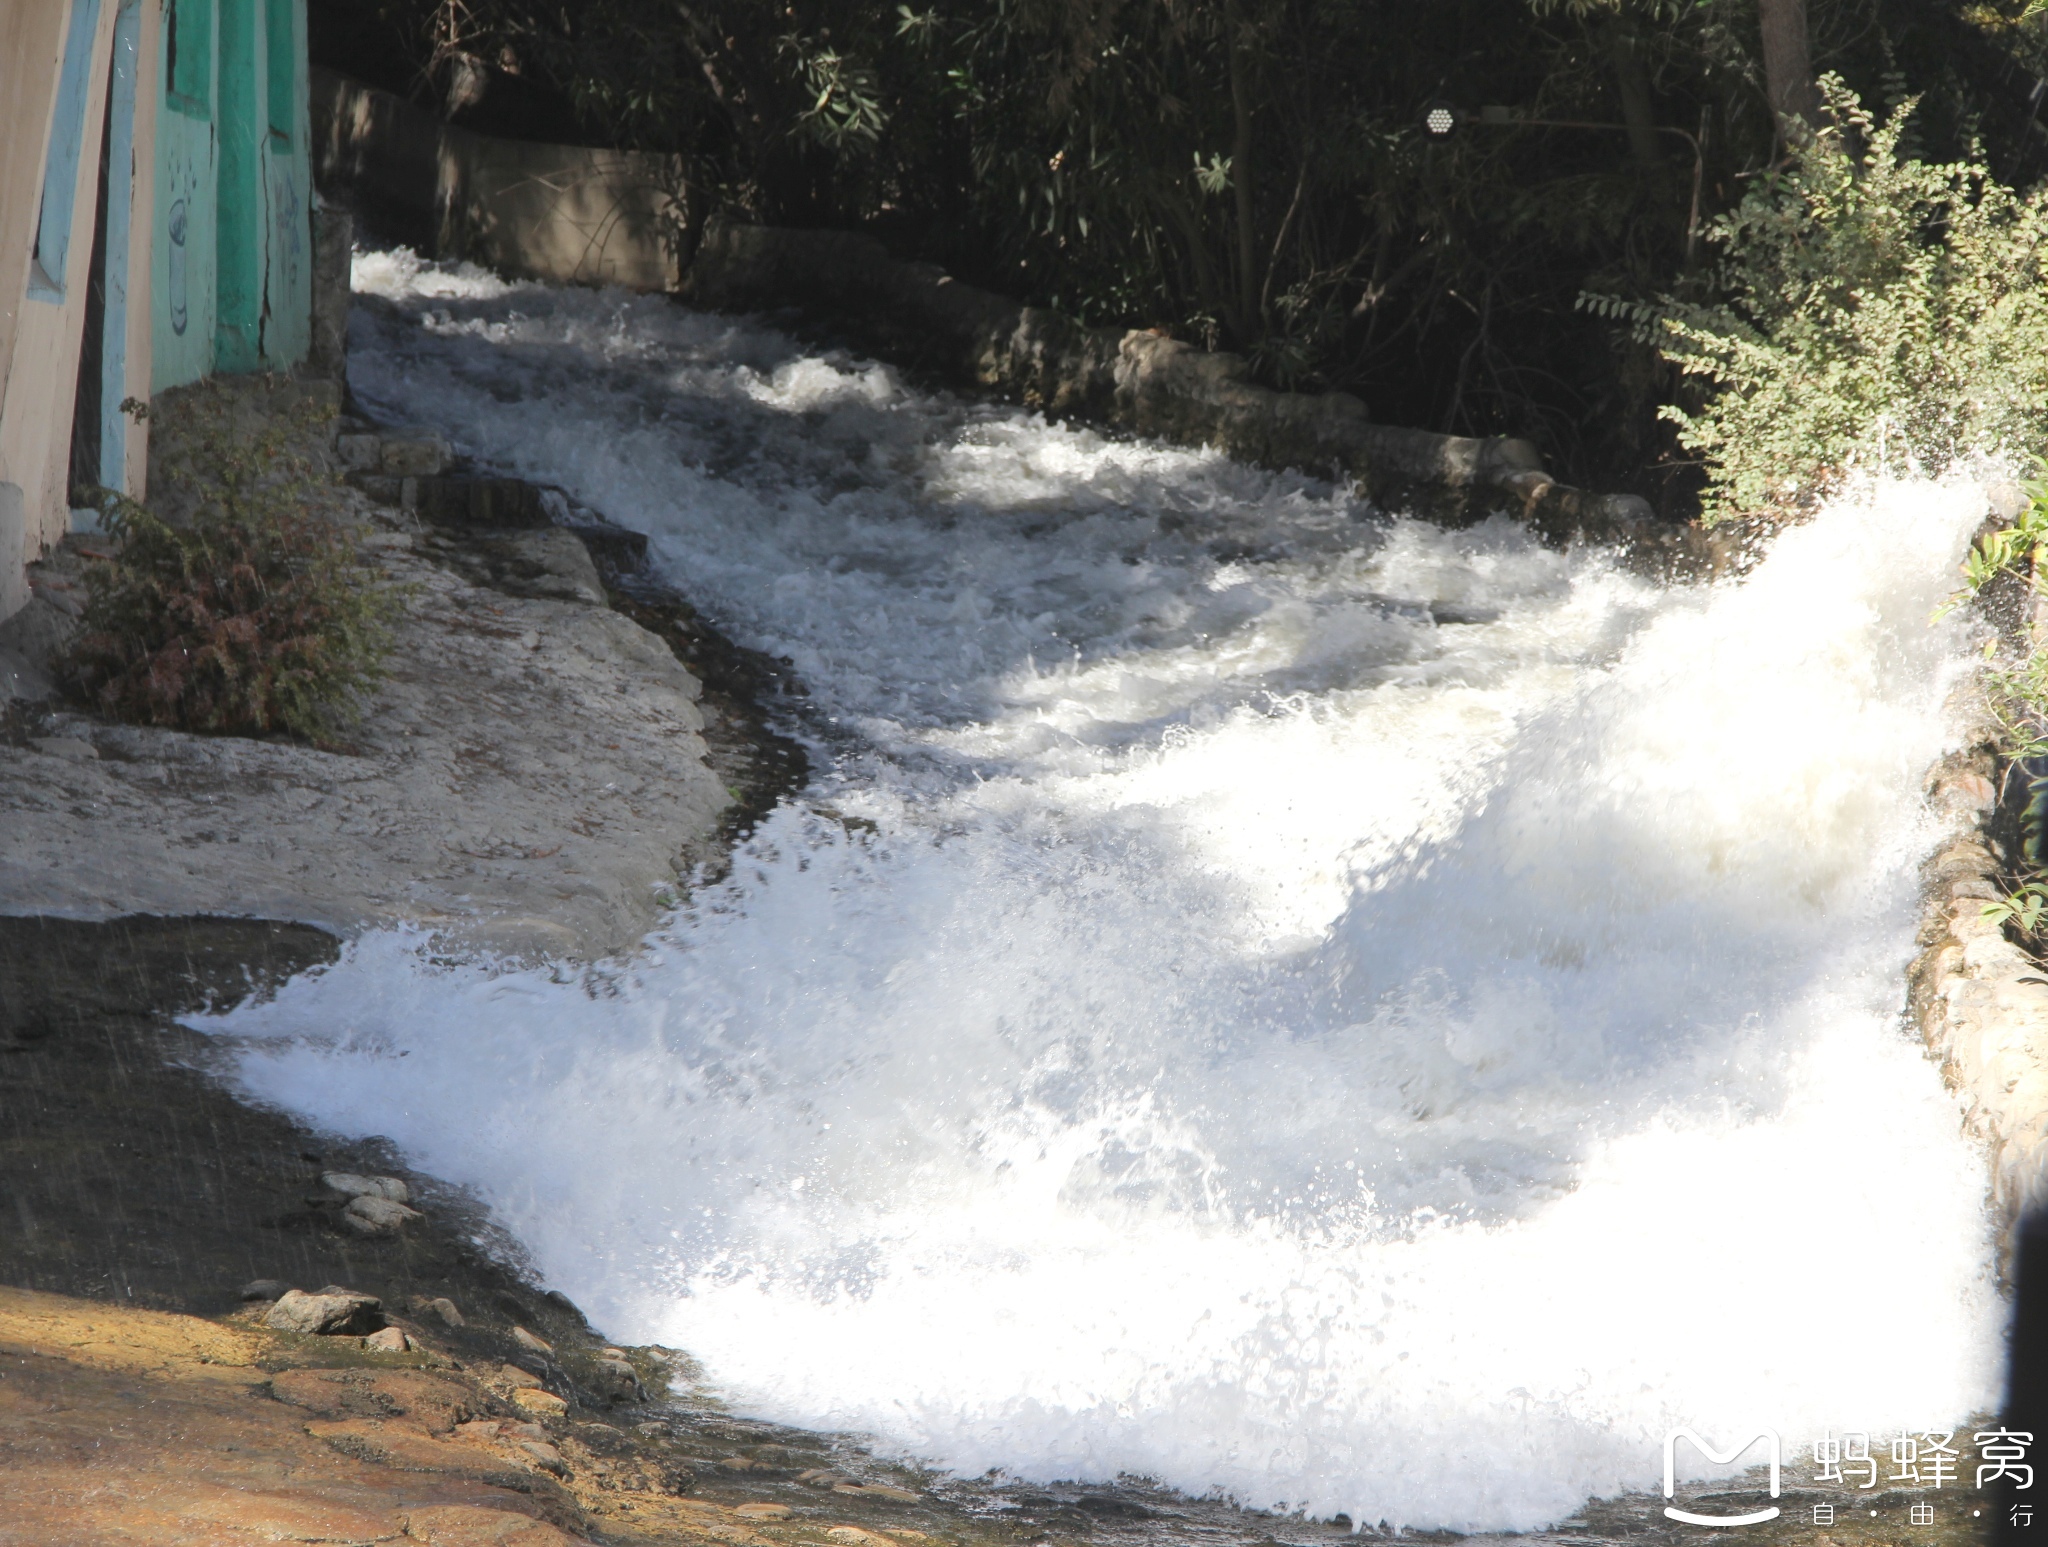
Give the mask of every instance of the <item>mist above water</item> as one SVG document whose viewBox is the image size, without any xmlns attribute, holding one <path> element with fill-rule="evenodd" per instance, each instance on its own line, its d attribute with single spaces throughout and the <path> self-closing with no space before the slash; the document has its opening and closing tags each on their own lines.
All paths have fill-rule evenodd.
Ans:
<svg viewBox="0 0 2048 1547">
<path fill-rule="evenodd" d="M 1140 1473 L 1248 1503 L 1424 1526 L 1525 1528 L 1561 1518 L 1589 1495 L 1657 1484 L 1663 1432 L 1948 1427 L 1992 1401 L 1998 1356 L 1982 1161 L 1898 1013 L 1928 819 L 1919 794 L 1966 641 L 1929 621 L 1984 506 L 1971 484 L 1875 484 L 1788 534 L 1744 584 L 1659 589 L 1590 552 L 1554 553 L 1503 519 L 1455 533 L 1373 511 L 1338 487 L 915 390 L 888 368 L 656 299 L 510 285 L 393 254 L 363 256 L 350 378 L 390 418 L 440 429 L 477 459 L 554 484 L 649 537 L 654 563 L 732 636 L 791 659 L 811 691 L 821 771 L 633 961 L 588 974 L 432 965 L 411 937 L 374 935 L 273 1001 L 205 1023 L 238 1037 L 248 1087 L 327 1126 L 394 1137 L 422 1169 L 476 1188 L 560 1286 L 616 1338 L 687 1346 L 740 1407 L 804 1425 L 859 1429 L 941 1466 L 1046 1479 Z"/>
</svg>

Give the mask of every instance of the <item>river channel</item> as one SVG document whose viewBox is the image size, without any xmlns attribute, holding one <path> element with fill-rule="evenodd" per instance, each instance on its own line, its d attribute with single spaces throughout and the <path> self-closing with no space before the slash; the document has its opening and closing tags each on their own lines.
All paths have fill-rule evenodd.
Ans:
<svg viewBox="0 0 2048 1547">
<path fill-rule="evenodd" d="M 734 1411 L 805 1428 L 862 1432 L 881 1450 L 1020 1487 L 1152 1478 L 1198 1537 L 1204 1496 L 1301 1518 L 1465 1531 L 1585 1528 L 1586 1499 L 1657 1488 L 1665 1431 L 1782 1432 L 1790 1453 L 1824 1432 L 1956 1429 L 1996 1404 L 2000 1320 L 1982 1158 L 1900 1015 L 1920 862 L 1934 831 L 1920 783 L 1950 734 L 1941 707 L 1973 648 L 1966 623 L 1929 624 L 1984 505 L 1968 481 L 1875 483 L 1788 533 L 1742 583 L 1659 586 L 1599 551 L 1547 549 L 1505 517 L 1453 532 L 1368 505 L 1341 486 L 957 398 L 761 322 L 691 312 L 662 299 L 508 284 L 390 252 L 358 256 L 351 382 L 381 417 L 439 430 L 476 462 L 554 485 L 649 539 L 652 563 L 732 638 L 793 662 L 814 774 L 631 959 L 587 971 L 445 961 L 414 936 L 374 935 L 270 1001 L 215 1019 L 251 1092 L 332 1129 L 391 1137 L 418 1167 L 469 1187 L 610 1336 L 688 1348 Z"/>
</svg>

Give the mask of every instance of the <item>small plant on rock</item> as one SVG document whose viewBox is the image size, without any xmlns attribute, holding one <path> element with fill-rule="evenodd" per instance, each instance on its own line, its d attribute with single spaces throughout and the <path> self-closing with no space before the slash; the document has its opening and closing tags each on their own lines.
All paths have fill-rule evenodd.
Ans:
<svg viewBox="0 0 2048 1547">
<path fill-rule="evenodd" d="M 282 733 L 324 743 L 358 715 L 361 697 L 381 678 L 396 598 L 359 554 L 350 532 L 322 508 L 333 488 L 332 476 L 306 448 L 327 415 L 308 407 L 250 414 L 247 400 L 220 394 L 186 398 L 157 479 L 156 511 L 108 491 L 100 505 L 114 551 L 88 569 L 89 602 L 64 664 L 74 689 L 97 709 L 113 718 L 190 731 L 245 735 Z"/>
</svg>

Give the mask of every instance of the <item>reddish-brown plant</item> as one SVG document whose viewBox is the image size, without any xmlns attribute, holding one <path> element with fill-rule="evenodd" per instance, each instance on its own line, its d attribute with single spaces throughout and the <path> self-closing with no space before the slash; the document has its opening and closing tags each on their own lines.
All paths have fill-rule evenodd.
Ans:
<svg viewBox="0 0 2048 1547">
<path fill-rule="evenodd" d="M 114 718 L 193 731 L 246 735 L 284 733 L 318 742 L 328 740 L 358 713 L 361 696 L 380 678 L 394 598 L 360 557 L 349 532 L 316 507 L 322 475 L 310 458 L 289 448 L 293 424 L 278 423 L 251 437 L 236 437 L 225 413 L 215 413 L 192 438 L 180 471 L 202 497 L 175 522 L 123 497 L 107 496 L 102 506 L 115 549 L 87 572 L 91 598 L 66 660 L 73 685 L 94 707 Z"/>
</svg>

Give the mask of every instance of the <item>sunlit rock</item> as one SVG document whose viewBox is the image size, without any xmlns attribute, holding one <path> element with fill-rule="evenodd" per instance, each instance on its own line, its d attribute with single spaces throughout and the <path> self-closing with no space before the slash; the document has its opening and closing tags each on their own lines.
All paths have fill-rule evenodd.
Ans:
<svg viewBox="0 0 2048 1547">
<path fill-rule="evenodd" d="M 364 1194 L 353 1198 L 341 1214 L 342 1223 L 363 1236 L 395 1235 L 405 1224 L 424 1217 L 419 1212 L 391 1199 L 374 1195 Z"/>
<path fill-rule="evenodd" d="M 315 1293 L 287 1289 L 265 1315 L 263 1324 L 276 1330 L 319 1335 L 363 1335 L 383 1329 L 384 1321 L 380 1298 L 332 1286 Z"/>
</svg>

